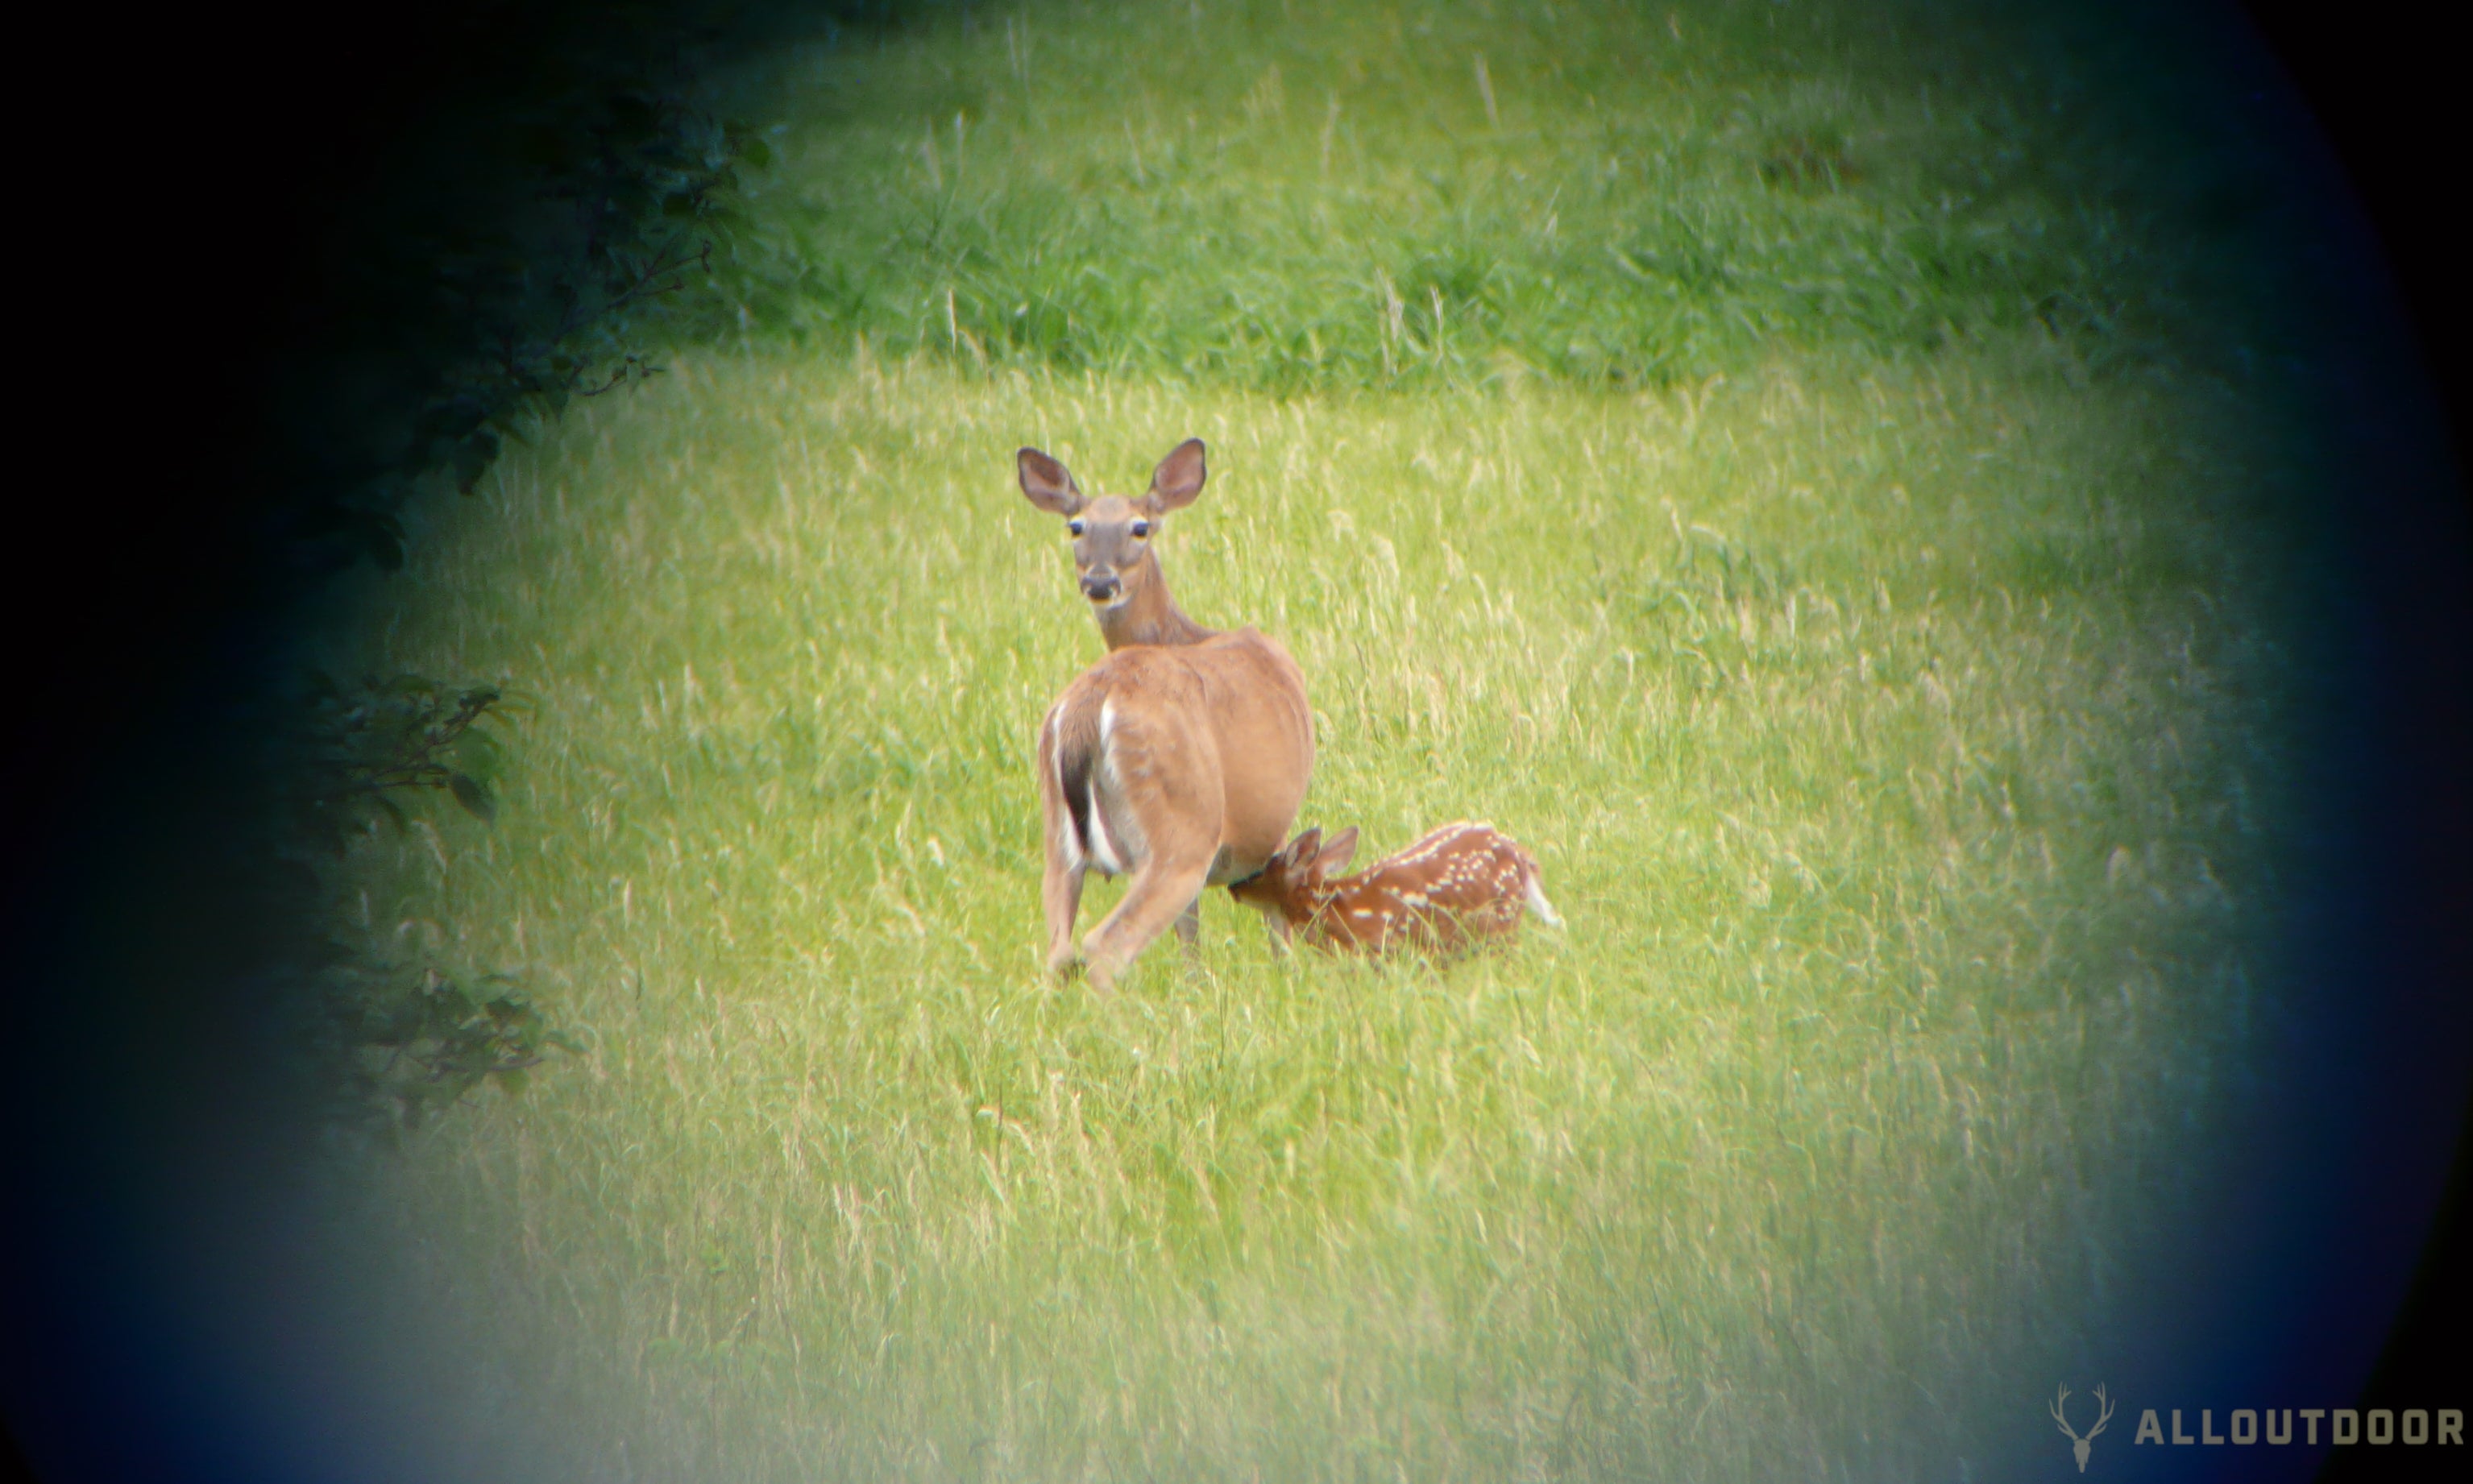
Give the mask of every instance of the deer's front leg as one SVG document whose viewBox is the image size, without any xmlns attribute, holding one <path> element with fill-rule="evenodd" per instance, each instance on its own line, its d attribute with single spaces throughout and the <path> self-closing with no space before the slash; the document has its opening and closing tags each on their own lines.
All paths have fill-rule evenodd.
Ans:
<svg viewBox="0 0 2473 1484">
<path fill-rule="evenodd" d="M 1197 895 L 1175 919 L 1174 927 L 1188 962 L 1198 962 L 1199 954 L 1198 946 L 1200 905 L 1201 896 Z"/>
</svg>

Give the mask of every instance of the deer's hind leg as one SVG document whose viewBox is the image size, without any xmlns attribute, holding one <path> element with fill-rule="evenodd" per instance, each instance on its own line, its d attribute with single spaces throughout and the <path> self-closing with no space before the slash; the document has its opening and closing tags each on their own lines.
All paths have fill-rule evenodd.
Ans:
<svg viewBox="0 0 2473 1484">
<path fill-rule="evenodd" d="M 1175 924 L 1181 935 L 1198 924 L 1198 901 L 1219 854 L 1224 787 L 1215 747 L 1188 719 L 1117 715 L 1104 725 L 1106 760 L 1094 806 L 1094 832 L 1103 828 L 1116 853 L 1133 867 L 1133 878 L 1117 907 L 1083 940 L 1092 985 L 1103 992 L 1152 941 Z"/>
<path fill-rule="evenodd" d="M 1149 944 L 1175 923 L 1182 933 L 1182 922 L 1194 911 L 1209 874 L 1210 857 L 1207 851 L 1192 859 L 1186 852 L 1173 859 L 1155 853 L 1139 868 L 1118 906 L 1086 937 L 1083 946 L 1092 985 L 1104 993 L 1112 990 L 1114 981 Z"/>
<path fill-rule="evenodd" d="M 1051 974 L 1067 974 L 1080 956 L 1072 936 L 1086 872 L 1081 866 L 1060 863 L 1057 852 L 1051 848 L 1044 873 L 1043 902 L 1048 932 L 1047 969 Z"/>
<path fill-rule="evenodd" d="M 1073 933 L 1088 865 L 1064 796 L 1058 769 L 1055 717 L 1052 712 L 1040 733 L 1038 753 L 1043 826 L 1044 863 L 1042 899 L 1047 934 L 1046 968 L 1051 974 L 1065 974 L 1080 958 Z"/>
<path fill-rule="evenodd" d="M 1097 868 L 1130 868 L 1134 875 L 1122 900 L 1083 941 L 1083 960 L 1091 970 L 1091 986 L 1104 995 L 1138 954 L 1170 925 L 1199 927 L 1199 899 L 1219 855 L 1219 838 L 1227 812 L 1227 782 L 1219 770 L 1219 747 L 1194 712 L 1194 697 L 1164 687 L 1151 695 L 1161 705 L 1107 705 L 1098 721 L 1100 762 L 1091 791 L 1091 853 Z"/>
</svg>

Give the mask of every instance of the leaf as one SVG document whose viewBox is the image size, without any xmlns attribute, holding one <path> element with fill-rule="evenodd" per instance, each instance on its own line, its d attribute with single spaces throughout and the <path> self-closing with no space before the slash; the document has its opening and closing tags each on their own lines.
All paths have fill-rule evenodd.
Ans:
<svg viewBox="0 0 2473 1484">
<path fill-rule="evenodd" d="M 772 156 L 769 148 L 761 139 L 748 138 L 741 152 L 748 163 L 759 169 L 769 166 Z"/>
<path fill-rule="evenodd" d="M 485 822 L 493 822 L 496 808 L 493 797 L 488 786 L 469 775 L 458 772 L 450 776 L 449 787 L 458 803 L 473 816 Z"/>
<path fill-rule="evenodd" d="M 518 995 L 509 994 L 491 1001 L 486 1008 L 493 1023 L 502 1034 L 519 1041 L 531 1039 L 540 1029 L 540 1016 Z"/>
<path fill-rule="evenodd" d="M 467 772 L 482 782 L 492 781 L 503 756 L 503 747 L 493 735 L 477 726 L 468 725 L 459 731 L 454 744 L 455 759 L 463 765 L 462 771 Z"/>
<path fill-rule="evenodd" d="M 509 1096 L 521 1095 L 529 1086 L 529 1077 L 525 1068 L 514 1068 L 501 1071 L 495 1074 L 499 1085 Z"/>
</svg>

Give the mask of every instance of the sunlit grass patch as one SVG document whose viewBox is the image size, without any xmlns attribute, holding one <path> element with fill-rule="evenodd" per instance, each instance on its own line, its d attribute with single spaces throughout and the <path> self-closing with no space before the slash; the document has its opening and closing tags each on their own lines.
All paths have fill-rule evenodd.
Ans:
<svg viewBox="0 0 2473 1484">
<path fill-rule="evenodd" d="M 1938 1471 L 2014 1399 L 2010 1371 L 2102 1319 L 2126 1248 L 2174 1209 L 2160 1136 L 2207 1111 L 2206 1067 L 2238 1045 L 2280 775 L 2257 545 L 2245 537 L 2235 426 L 2206 390 L 2159 376 L 2089 385 L 2062 350 L 1933 357 L 1804 356 L 1671 391 L 1616 395 L 1539 386 L 1290 396 L 876 357 L 690 356 L 655 389 L 574 415 L 500 470 L 374 597 L 366 663 L 511 681 L 533 697 L 494 827 L 443 814 L 364 851 L 371 934 L 520 974 L 596 1048 L 515 1098 L 476 1102 L 421 1143 L 400 1181 L 401 1221 L 444 1240 L 437 1281 L 494 1316 L 531 1412 L 575 1472 L 791 1477 L 1159 1475 L 1229 1478 Z M 1301 822 L 1360 826 L 1378 851 L 1450 817 L 1488 817 L 1535 851 L 1571 927 L 1457 966 L 1276 959 L 1251 918 L 1213 895 L 1197 967 L 1154 945 L 1113 1007 L 1041 977 L 1031 735 L 1047 699 L 1100 651 L 1056 528 L 1012 489 L 1011 450 L 1030 442 L 1116 490 L 1189 433 L 1211 441 L 1212 483 L 1161 539 L 1169 582 L 1197 619 L 1278 634 L 1307 673 L 1324 751 Z"/>
</svg>

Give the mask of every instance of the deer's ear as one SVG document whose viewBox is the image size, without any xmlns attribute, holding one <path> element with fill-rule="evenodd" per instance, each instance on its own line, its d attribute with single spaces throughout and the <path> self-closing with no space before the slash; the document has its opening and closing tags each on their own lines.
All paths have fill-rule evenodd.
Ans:
<svg viewBox="0 0 2473 1484">
<path fill-rule="evenodd" d="M 1341 872 L 1353 857 L 1358 844 L 1359 834 L 1357 826 L 1350 826 L 1333 838 L 1328 845 L 1322 847 L 1315 861 L 1315 869 L 1324 875 Z"/>
<path fill-rule="evenodd" d="M 1017 453 L 1019 482 L 1024 494 L 1035 507 L 1068 519 L 1082 511 L 1088 503 L 1069 472 L 1061 463 L 1038 449 L 1023 446 Z"/>
<path fill-rule="evenodd" d="M 1276 859 L 1285 869 L 1293 871 L 1301 870 L 1310 865 L 1314 858 L 1320 843 L 1320 831 L 1318 826 L 1302 831 L 1279 852 Z"/>
<path fill-rule="evenodd" d="M 1198 439 L 1189 439 L 1173 449 L 1157 467 L 1150 490 L 1140 503 L 1150 515 L 1159 515 L 1189 505 L 1199 494 L 1207 477 L 1204 443 Z"/>
</svg>

